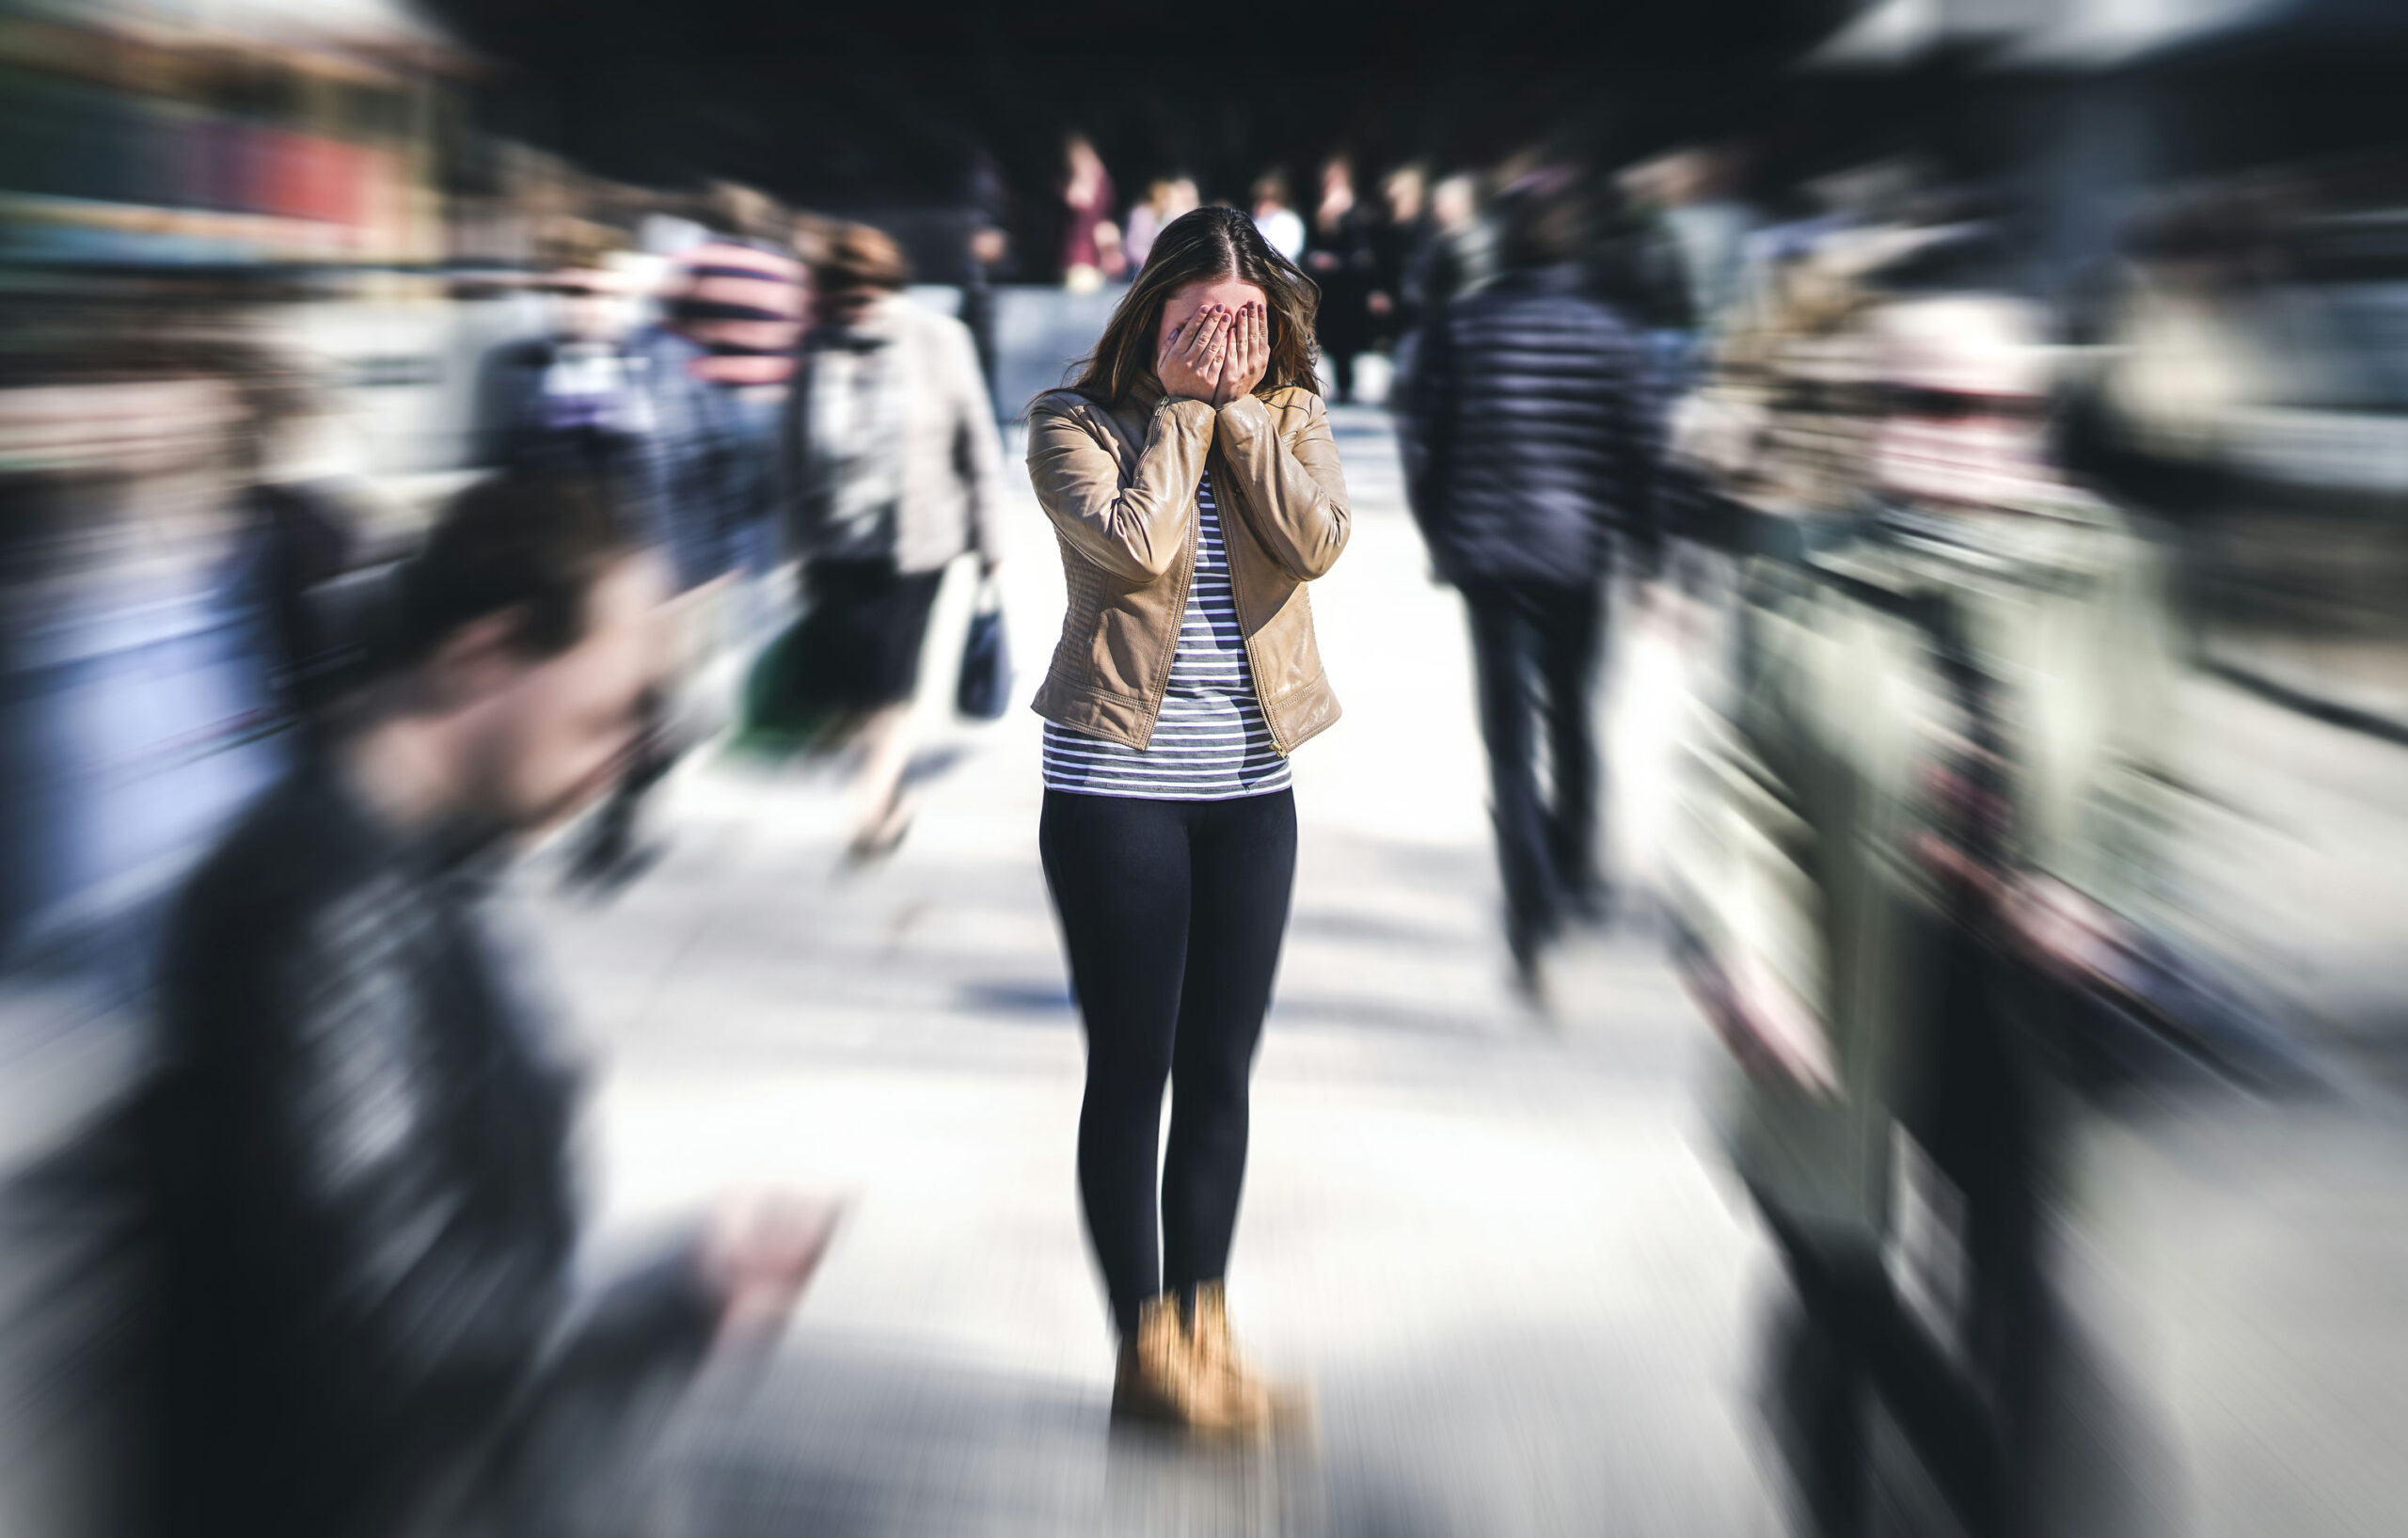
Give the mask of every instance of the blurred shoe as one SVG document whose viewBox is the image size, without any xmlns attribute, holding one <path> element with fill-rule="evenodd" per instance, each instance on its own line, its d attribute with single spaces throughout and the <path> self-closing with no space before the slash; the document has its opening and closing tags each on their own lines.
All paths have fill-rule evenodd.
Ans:
<svg viewBox="0 0 2408 1538">
<path fill-rule="evenodd" d="M 1508 917 L 1507 939 L 1513 964 L 1513 987 L 1515 993 L 1529 1009 L 1545 1018 L 1552 1013 L 1545 972 L 1545 952 L 1550 936 L 1536 925 Z"/>
<path fill-rule="evenodd" d="M 857 868 L 871 865 L 892 856 L 908 834 L 914 819 L 916 808 L 899 796 L 876 824 L 860 830 L 848 844 L 846 857 L 848 864 Z"/>
<path fill-rule="evenodd" d="M 666 844 L 659 839 L 636 839 L 627 821 L 610 816 L 607 811 L 573 853 L 562 873 L 562 886 L 600 898 L 612 896 L 646 873 L 666 855 Z"/>
<path fill-rule="evenodd" d="M 1192 1352 L 1176 1300 L 1161 1295 L 1142 1303 L 1139 1325 L 1134 1337 L 1122 1340 L 1110 1415 L 1115 1422 L 1137 1421 L 1187 1429 L 1194 1428 L 1196 1398 Z"/>
<path fill-rule="evenodd" d="M 1199 1397 L 1219 1402 L 1220 1416 L 1235 1433 L 1308 1425 L 1311 1419 L 1312 1397 L 1306 1385 L 1277 1383 L 1266 1377 L 1236 1346 L 1228 1321 L 1224 1285 L 1216 1280 L 1198 1286 L 1188 1336 Z"/>
<path fill-rule="evenodd" d="M 1562 912 L 1576 924 L 1591 929 L 1603 930 L 1612 927 L 1616 911 L 1616 896 L 1613 886 L 1602 880 L 1594 880 L 1568 888 L 1560 899 Z"/>
</svg>

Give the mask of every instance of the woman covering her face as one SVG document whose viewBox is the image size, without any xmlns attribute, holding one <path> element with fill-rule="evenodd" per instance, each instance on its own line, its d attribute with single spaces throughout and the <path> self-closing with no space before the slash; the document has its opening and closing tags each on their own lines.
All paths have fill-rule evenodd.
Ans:
<svg viewBox="0 0 2408 1538">
<path fill-rule="evenodd" d="M 1289 755 L 1339 715 L 1317 652 L 1307 584 L 1332 568 L 1351 531 L 1347 496 L 1313 365 L 1314 286 L 1237 211 L 1209 207 L 1165 225 L 1077 383 L 1032 404 L 1028 464 L 1037 494 L 1058 535 L 1069 596 L 1063 635 L 1035 707 L 1044 716 L 1042 851 L 1089 1047 L 1077 1154 L 1084 1210 L 1121 1342 L 1113 1411 L 1206 1432 L 1265 1427 L 1292 1397 L 1273 1387 L 1232 1350 L 1222 1296 L 1247 1147 L 1248 1080 L 1288 917 L 1296 839 Z M 1167 1154 L 1156 1172 L 1164 1082 L 1174 1088 Z"/>
</svg>

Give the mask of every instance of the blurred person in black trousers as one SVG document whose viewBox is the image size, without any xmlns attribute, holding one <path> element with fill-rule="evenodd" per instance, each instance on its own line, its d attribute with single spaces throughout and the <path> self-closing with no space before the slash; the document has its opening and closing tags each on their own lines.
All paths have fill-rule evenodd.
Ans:
<svg viewBox="0 0 2408 1538">
<path fill-rule="evenodd" d="M 1579 262 L 1584 211 L 1568 190 L 1524 197 L 1503 211 L 1499 277 L 1479 292 L 1434 307 L 1422 331 L 1416 366 L 1398 415 L 1407 452 L 1407 498 L 1429 547 L 1436 576 L 1461 591 L 1468 612 L 1506 908 L 1506 932 L 1519 987 L 1535 1002 L 1541 997 L 1540 959 L 1569 915 L 1603 920 L 1610 896 L 1597 862 L 1599 775 L 1589 706 L 1606 621 L 1604 597 L 1620 535 L 1641 576 L 1652 576 L 1656 561 L 1656 493 L 1660 445 L 1643 343 L 1614 308 L 1589 293 Z M 1551 773 L 1543 792 L 1536 757 L 1543 734 Z"/>
<path fill-rule="evenodd" d="M 579 1231 L 568 1158 L 580 1071 L 486 912 L 485 887 L 513 847 L 608 788 L 638 740 L 664 579 L 605 498 L 570 479 L 527 474 L 483 482 L 454 501 L 401 579 L 404 651 L 343 741 L 258 801 L 188 882 L 176 908 L 164 969 L 161 1058 L 135 1121 L 160 1270 L 144 1526 L 156 1534 L 293 1538 L 586 1532 L 626 1503 L 649 1423 L 715 1343 L 750 1338 L 783 1319 L 826 1243 L 826 1216 L 781 1200 L 731 1206 L 699 1235 L 599 1290 L 573 1279 Z"/>
</svg>

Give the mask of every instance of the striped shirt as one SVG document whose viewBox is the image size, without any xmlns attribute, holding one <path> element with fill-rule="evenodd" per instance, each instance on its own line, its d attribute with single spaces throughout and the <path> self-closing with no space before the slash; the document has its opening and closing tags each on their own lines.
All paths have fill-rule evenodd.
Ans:
<svg viewBox="0 0 2408 1538">
<path fill-rule="evenodd" d="M 792 257 L 753 243 L 721 236 L 681 256 L 682 288 L 670 306 L 675 325 L 707 350 L 692 366 L 697 378 L 725 386 L 783 385 L 789 379 L 803 325 L 806 294 L 803 265 Z"/>
<path fill-rule="evenodd" d="M 1049 789 L 1146 800 L 1216 801 L 1275 792 L 1291 785 L 1289 760 L 1276 749 L 1255 691 L 1235 604 L 1222 531 L 1208 476 L 1198 484 L 1198 547 L 1182 624 L 1153 735 L 1146 750 L 1082 735 L 1053 721 L 1046 722 L 1043 738 L 1043 784 Z"/>
</svg>

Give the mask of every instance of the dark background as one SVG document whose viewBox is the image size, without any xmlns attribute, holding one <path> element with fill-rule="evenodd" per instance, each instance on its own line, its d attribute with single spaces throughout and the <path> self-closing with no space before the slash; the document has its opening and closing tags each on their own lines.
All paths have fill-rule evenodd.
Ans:
<svg viewBox="0 0 2408 1538">
<path fill-rule="evenodd" d="M 1157 175 L 1191 173 L 1208 199 L 1243 200 L 1254 175 L 1283 165 L 1304 202 L 1319 158 L 1345 147 L 1372 171 L 1413 158 L 1444 171 L 1540 143 L 1609 166 L 1688 136 L 1775 132 L 1795 106 L 1782 67 L 1846 17 L 1859 0 L 1651 0 L 1595 6 L 1509 0 L 1481 5 L 1336 3 L 1227 8 L 1085 1 L 1016 7 L 902 0 L 851 8 L 748 0 L 433 0 L 445 24 L 512 73 L 485 105 L 507 134 L 562 151 L 604 176 L 667 188 L 719 176 L 756 185 L 800 206 L 843 213 L 962 204 L 969 198 L 974 151 L 987 151 L 1014 202 L 1011 221 L 1023 247 L 1042 249 L 1068 130 L 1092 136 L 1127 201 Z"/>
</svg>

